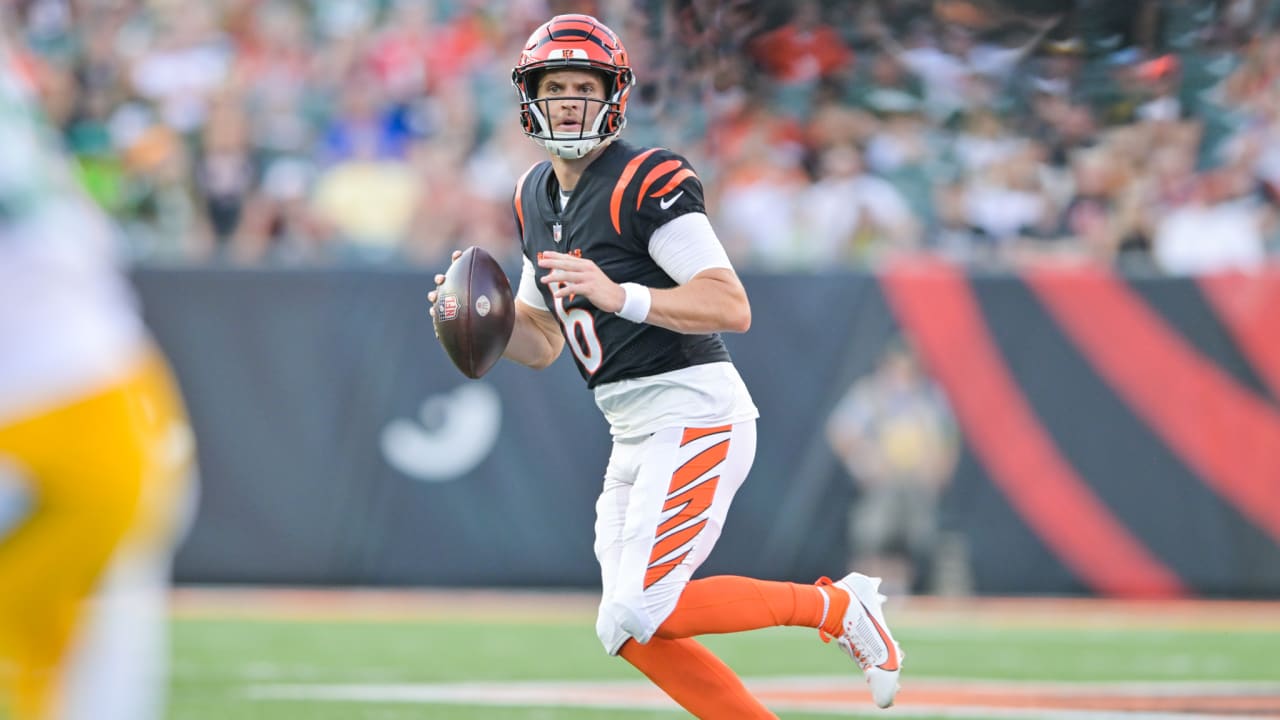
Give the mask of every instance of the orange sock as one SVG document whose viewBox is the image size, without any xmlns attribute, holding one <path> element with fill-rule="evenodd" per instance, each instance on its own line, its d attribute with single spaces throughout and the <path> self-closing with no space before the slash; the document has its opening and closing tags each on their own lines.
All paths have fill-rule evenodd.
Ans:
<svg viewBox="0 0 1280 720">
<path fill-rule="evenodd" d="M 692 639 L 667 639 L 655 636 L 645 645 L 629 639 L 622 647 L 618 654 L 633 665 L 691 714 L 702 720 L 778 720 L 776 716 L 751 695 L 734 672 L 706 648 Z"/>
<path fill-rule="evenodd" d="M 729 633 L 775 626 L 796 626 L 820 628 L 829 635 L 839 635 L 842 631 L 842 619 L 849 602 L 848 594 L 818 586 L 760 580 L 738 576 L 716 576 L 692 581 L 687 584 L 673 612 L 658 629 L 656 636 L 667 639 L 692 637 L 703 634 Z"/>
</svg>

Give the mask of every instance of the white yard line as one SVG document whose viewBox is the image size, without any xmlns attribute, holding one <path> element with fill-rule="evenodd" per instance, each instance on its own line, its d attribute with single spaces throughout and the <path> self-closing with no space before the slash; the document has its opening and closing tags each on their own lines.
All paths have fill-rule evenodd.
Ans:
<svg viewBox="0 0 1280 720">
<path fill-rule="evenodd" d="M 1030 707 L 990 706 L 962 701 L 963 692 L 1004 693 L 1011 698 L 1039 696 L 1042 701 L 1047 694 L 1106 696 L 1121 699 L 1157 696 L 1163 698 L 1186 696 L 1234 698 L 1280 695 L 1280 683 L 1077 683 L 1015 682 L 1007 683 L 920 679 L 904 687 L 902 701 L 890 714 L 907 717 L 939 716 L 943 717 L 1066 720 L 1097 720 L 1120 717 L 1126 720 L 1234 720 L 1241 716 L 1183 712 L 1124 711 L 1120 709 L 1083 710 L 1044 706 Z M 598 709 L 630 709 L 679 710 L 671 700 L 646 682 L 586 682 L 576 681 L 425 684 L 259 684 L 246 688 L 247 697 L 265 702 L 274 700 L 471 705 L 495 707 L 568 707 Z M 774 710 L 850 716 L 885 717 L 871 705 L 859 680 L 850 678 L 804 677 L 746 680 L 749 687 Z M 912 688 L 919 690 L 921 700 L 934 693 L 958 693 L 956 703 L 939 703 L 938 698 L 914 704 L 909 700 Z"/>
<path fill-rule="evenodd" d="M 495 611 L 517 622 L 591 621 L 599 598 L 593 591 L 472 589 L 300 588 L 244 586 L 183 586 L 172 592 L 174 612 L 178 618 L 255 618 L 301 620 L 418 620 L 492 618 Z M 945 627 L 960 624 L 967 627 L 1056 628 L 1170 628 L 1212 631 L 1239 629 L 1280 632 L 1280 602 L 1215 600 L 1128 601 L 1090 598 L 965 598 L 893 597 L 887 607 L 895 627 Z"/>
</svg>

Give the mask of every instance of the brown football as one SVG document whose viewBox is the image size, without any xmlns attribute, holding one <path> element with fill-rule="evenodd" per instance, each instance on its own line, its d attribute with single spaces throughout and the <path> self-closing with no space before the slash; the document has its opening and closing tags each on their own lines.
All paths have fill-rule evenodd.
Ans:
<svg viewBox="0 0 1280 720">
<path fill-rule="evenodd" d="M 510 339 L 515 321 L 514 299 L 510 283 L 502 267 L 483 249 L 474 246 L 467 249 L 446 271 L 443 283 L 437 287 L 433 321 L 437 337 L 452 361 L 465 376 L 478 379 L 491 369 L 501 357 Z"/>
</svg>

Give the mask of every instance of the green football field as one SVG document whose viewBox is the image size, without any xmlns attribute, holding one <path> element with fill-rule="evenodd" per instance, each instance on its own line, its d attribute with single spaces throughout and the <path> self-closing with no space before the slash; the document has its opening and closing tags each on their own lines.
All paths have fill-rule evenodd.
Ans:
<svg viewBox="0 0 1280 720">
<path fill-rule="evenodd" d="M 394 605 L 346 602 L 341 594 L 291 597 L 262 604 L 251 599 L 180 603 L 174 624 L 170 717 L 179 720 L 274 720 L 543 719 L 590 720 L 688 717 L 656 694 L 626 662 L 603 655 L 594 634 L 588 597 L 549 596 L 532 603 L 496 592 L 483 598 L 398 595 Z M 907 656 L 898 706 L 886 714 L 873 708 L 853 667 L 834 646 L 823 646 L 812 629 L 780 628 L 704 639 L 783 719 L 798 720 L 840 717 L 1167 717 L 1280 716 L 1280 605 L 1255 603 L 1124 604 L 1081 601 L 998 601 L 951 603 L 913 600 L 887 612 Z"/>
</svg>

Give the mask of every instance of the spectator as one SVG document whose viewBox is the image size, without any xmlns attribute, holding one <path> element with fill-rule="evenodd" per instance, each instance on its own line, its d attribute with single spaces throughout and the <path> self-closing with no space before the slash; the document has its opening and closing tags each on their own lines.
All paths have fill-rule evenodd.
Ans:
<svg viewBox="0 0 1280 720">
<path fill-rule="evenodd" d="M 324 164 L 333 164 L 356 159 L 369 160 L 402 161 L 406 159 L 414 133 L 402 106 L 389 103 L 378 79 L 368 68 L 356 67 L 343 82 L 340 94 L 338 111 L 330 121 L 322 139 L 321 158 Z"/>
<path fill-rule="evenodd" d="M 335 242 L 346 249 L 349 259 L 365 262 L 387 260 L 399 255 L 415 212 L 415 205 L 421 194 L 421 178 L 410 163 L 397 159 L 380 159 L 374 156 L 371 144 L 357 145 L 353 156 L 322 171 L 315 185 L 313 202 L 316 213 L 336 233 Z"/>
<path fill-rule="evenodd" d="M 259 163 L 275 157 L 311 151 L 315 142 L 316 98 L 321 92 L 317 71 L 318 62 L 313 56 L 309 42 L 307 20 L 295 4 L 284 0 L 268 0 L 257 5 L 249 16 L 232 71 L 231 90 L 239 97 L 246 115 L 250 143 Z"/>
<path fill-rule="evenodd" d="M 1057 211 L 1039 173 L 1039 159 L 1042 155 L 1038 146 L 1031 143 L 1024 143 L 1018 153 L 1000 162 L 989 165 L 984 171 L 973 176 L 967 186 L 965 194 L 966 213 L 970 223 L 1007 249 L 1026 236 L 1040 236 L 1048 232 L 1057 216 Z"/>
<path fill-rule="evenodd" d="M 953 147 L 962 172 L 969 174 L 979 174 L 996 164 L 1009 161 L 1022 149 L 1024 142 L 1005 128 L 1000 117 L 989 108 L 978 108 L 966 115 L 962 121 L 962 128 L 957 136 Z"/>
<path fill-rule="evenodd" d="M 1227 166 L 1202 175 L 1188 203 L 1175 209 L 1157 223 L 1153 244 L 1155 257 L 1160 268 L 1171 274 L 1185 275 L 1231 269 L 1254 269 L 1264 261 L 1263 208 L 1254 193 L 1248 173 L 1239 167 Z"/>
<path fill-rule="evenodd" d="M 797 199 L 809 183 L 798 156 L 781 150 L 768 140 L 768 126 L 763 124 L 750 127 L 737 146 L 733 165 L 727 166 L 718 206 L 725 249 L 735 263 L 740 261 L 751 266 L 775 270 L 804 268 L 802 242 L 794 223 Z"/>
<path fill-rule="evenodd" d="M 131 79 L 139 94 L 156 105 L 161 119 L 166 125 L 183 134 L 194 133 L 203 125 L 208 108 L 209 99 L 228 77 L 233 56 L 233 47 L 215 25 L 211 7 L 206 3 L 189 3 L 165 0 L 154 4 L 157 13 L 152 45 L 138 59 L 133 69 Z"/>
<path fill-rule="evenodd" d="M 821 80 L 849 74 L 853 68 L 854 56 L 837 31 L 824 21 L 821 4 L 813 0 L 803 0 L 795 6 L 791 20 L 782 26 L 757 36 L 748 45 L 749 52 L 759 65 L 782 86 L 799 86 L 811 90 Z"/>
<path fill-rule="evenodd" d="M 1127 227 L 1120 217 L 1118 203 L 1123 178 L 1111 157 L 1104 149 L 1080 152 L 1072 162 L 1074 193 L 1064 207 L 1060 216 L 1057 238 L 1076 239 L 1103 264 L 1111 264 L 1118 253 L 1122 241 L 1136 232 L 1136 228 Z M 1136 242 L 1147 245 L 1145 239 Z"/>
<path fill-rule="evenodd" d="M 335 229 L 312 206 L 310 198 L 313 191 L 315 170 L 309 159 L 281 157 L 270 160 L 262 174 L 260 186 L 247 198 L 240 214 L 240 220 L 230 246 L 230 260 L 242 264 L 273 262 L 287 264 L 308 264 L 333 261 L 337 254 L 336 243 L 332 242 Z"/>
<path fill-rule="evenodd" d="M 797 197 L 797 213 L 793 221 L 804 242 L 802 246 L 805 262 L 812 268 L 874 265 L 887 256 L 915 249 L 919 240 L 919 225 L 902 195 L 886 180 L 864 173 L 860 151 L 851 145 L 837 145 L 824 149 L 819 156 L 818 180 Z"/>
<path fill-rule="evenodd" d="M 185 143 L 175 130 L 163 124 L 147 124 L 131 134 L 123 152 L 124 168 L 127 174 L 129 212 L 122 222 L 132 253 L 136 258 L 170 262 L 210 257 L 213 240 L 202 203 L 187 179 L 191 171 L 192 159 Z"/>
<path fill-rule="evenodd" d="M 993 239 L 980 228 L 971 224 L 965 206 L 965 188 L 960 182 L 940 183 L 935 189 L 934 203 L 937 209 L 933 223 L 928 232 L 928 246 L 943 258 L 958 264 L 982 268 L 996 268 L 1005 266 L 1007 262 L 1002 250 Z"/>
<path fill-rule="evenodd" d="M 242 210 L 254 188 L 257 170 L 249 142 L 247 119 L 236 96 L 227 96 L 214 104 L 204 130 L 195 163 L 195 185 L 204 203 L 211 230 L 219 248 L 225 247 L 239 224 Z"/>
<path fill-rule="evenodd" d="M 853 105 L 872 112 L 895 108 L 919 108 L 923 100 L 923 87 L 918 78 L 908 73 L 903 66 L 886 52 L 873 53 L 866 62 L 859 65 L 859 71 L 847 89 L 847 101 Z"/>
<path fill-rule="evenodd" d="M 978 42 L 971 30 L 960 25 L 944 24 L 939 35 L 932 32 L 929 24 L 922 22 L 914 26 L 908 46 L 901 45 L 878 22 L 868 29 L 885 51 L 922 80 L 925 90 L 926 110 L 935 121 L 944 122 L 954 113 L 976 107 L 990 99 L 989 83 L 1001 85 L 1025 56 L 1037 46 L 1046 34 L 1061 18 L 1055 16 L 1036 22 L 1030 37 L 1019 47 L 1006 47 Z"/>
<path fill-rule="evenodd" d="M 1167 239 L 1205 208 L 1239 221 L 1238 202 L 1212 201 L 1186 213 L 1188 189 L 1223 183 L 1208 167 L 1233 166 L 1227 185 L 1257 183 L 1274 199 L 1280 187 L 1280 41 L 1268 3 L 1075 0 L 1066 16 L 1034 17 L 1001 4 L 963 0 L 848 0 L 832 3 L 684 2 L 589 4 L 625 26 L 642 83 L 631 96 L 628 136 L 639 143 L 686 148 L 706 188 L 707 205 L 743 267 L 803 271 L 830 254 L 840 230 L 812 222 L 799 206 L 816 204 L 851 218 L 856 204 L 840 209 L 825 153 L 838 145 L 862 148 L 867 172 L 890 183 L 930 239 L 917 249 L 1009 268 L 1051 256 L 1107 264 L 1147 259 L 1160 224 Z M 377 240 L 382 258 L 430 262 L 441 245 L 474 242 L 503 248 L 510 219 L 497 209 L 501 183 L 523 156 L 499 159 L 494 108 L 508 99 L 511 34 L 557 7 L 580 12 L 582 3 L 478 0 L 247 0 L 78 3 L 55 0 L 4 5 L 21 37 L 20 66 L 38 83 L 47 114 L 64 134 L 78 162 L 74 170 L 94 198 L 130 229 L 137 258 L 204 258 L 220 247 L 239 260 L 323 260 L 358 212 L 335 209 L 334 198 L 387 183 L 397 206 L 377 232 L 407 233 Z M 1244 224 L 1261 234 L 1265 263 L 1280 250 L 1270 205 Z M 1106 173 L 1093 169 L 1092 148 L 1109 157 Z M 1093 186 L 1099 174 L 1110 177 L 1102 194 Z M 246 234 L 264 228 L 269 235 L 251 241 Z"/>
</svg>

